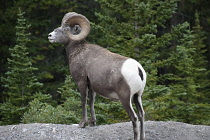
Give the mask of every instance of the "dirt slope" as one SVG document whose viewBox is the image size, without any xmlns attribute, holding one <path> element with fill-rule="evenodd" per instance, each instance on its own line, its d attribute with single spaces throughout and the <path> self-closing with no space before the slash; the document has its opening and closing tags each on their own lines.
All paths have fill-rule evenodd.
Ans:
<svg viewBox="0 0 210 140">
<path fill-rule="evenodd" d="M 102 125 L 93 127 L 79 128 L 78 125 L 72 125 L 50 124 L 41 124 L 37 123 L 31 124 L 22 124 L 16 125 L 0 126 L 0 140 L 127 140 L 133 138 L 133 134 L 131 122 L 124 123 L 120 123 L 108 125 Z M 171 121 L 167 122 L 145 121 L 146 129 L 146 139 L 149 140 L 210 140 L 210 126 L 197 125 L 193 125 L 177 122 L 173 122 Z"/>
</svg>

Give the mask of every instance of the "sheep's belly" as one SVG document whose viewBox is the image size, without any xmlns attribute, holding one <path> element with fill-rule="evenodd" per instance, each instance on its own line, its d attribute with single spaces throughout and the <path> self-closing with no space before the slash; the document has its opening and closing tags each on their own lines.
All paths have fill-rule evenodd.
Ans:
<svg viewBox="0 0 210 140">
<path fill-rule="evenodd" d="M 119 98 L 116 92 L 113 92 L 104 94 L 97 93 L 103 97 L 113 100 L 119 100 Z"/>
</svg>

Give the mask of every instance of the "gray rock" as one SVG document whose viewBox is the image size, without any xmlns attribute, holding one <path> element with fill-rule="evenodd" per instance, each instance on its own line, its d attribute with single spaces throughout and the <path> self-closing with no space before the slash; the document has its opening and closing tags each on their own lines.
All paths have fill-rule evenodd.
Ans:
<svg viewBox="0 0 210 140">
<path fill-rule="evenodd" d="M 50 124 L 42 124 L 38 123 L 28 124 L 10 125 L 6 126 L 0 126 L 0 140 L 129 140 L 133 139 L 133 135 L 132 124 L 131 122 L 124 122 L 126 123 L 121 123 L 106 125 L 102 125 L 93 127 L 79 128 L 78 125 L 72 125 Z M 210 140 L 210 126 L 198 125 L 192 125 L 184 123 L 168 121 L 169 122 L 157 121 L 145 121 L 146 137 L 147 140 Z"/>
</svg>

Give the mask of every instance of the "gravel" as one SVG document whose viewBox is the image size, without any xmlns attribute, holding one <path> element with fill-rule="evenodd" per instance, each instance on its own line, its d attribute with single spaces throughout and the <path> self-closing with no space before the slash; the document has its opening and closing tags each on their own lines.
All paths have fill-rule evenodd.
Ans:
<svg viewBox="0 0 210 140">
<path fill-rule="evenodd" d="M 34 124 L 22 124 L 16 125 L 0 126 L 0 140 L 132 140 L 133 136 L 132 123 L 130 122 L 126 122 L 124 123 L 119 123 L 107 125 L 103 125 L 92 127 L 87 126 L 86 128 L 79 128 L 77 124 L 72 125 L 50 124 L 32 123 Z M 147 140 L 210 140 L 210 126 L 198 125 L 192 125 L 184 123 L 178 122 L 166 121 L 168 122 L 158 121 L 145 121 L 146 137 Z"/>
</svg>

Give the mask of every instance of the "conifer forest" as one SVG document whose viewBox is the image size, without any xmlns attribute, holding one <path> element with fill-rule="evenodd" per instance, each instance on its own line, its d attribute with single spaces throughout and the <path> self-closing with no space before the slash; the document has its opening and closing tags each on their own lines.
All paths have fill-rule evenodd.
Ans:
<svg viewBox="0 0 210 140">
<path fill-rule="evenodd" d="M 51 44 L 48 39 L 48 34 L 56 28 L 60 26 L 63 16 L 68 12 L 77 12 L 87 17 L 91 23 L 91 31 L 86 41 L 93 44 L 97 44 L 115 53 L 135 59 L 142 64 L 147 74 L 147 83 L 142 97 L 145 114 L 145 120 L 164 121 L 175 121 L 195 124 L 210 125 L 210 0 L 0 0 L 0 125 L 6 125 L 24 123 L 48 123 L 71 124 L 79 123 L 82 109 L 80 95 L 77 86 L 72 79 L 70 75 L 67 57 L 64 46 L 57 44 Z M 130 121 L 129 117 L 119 101 L 114 102 L 97 95 L 95 105 L 97 124 L 107 124 Z"/>
</svg>

